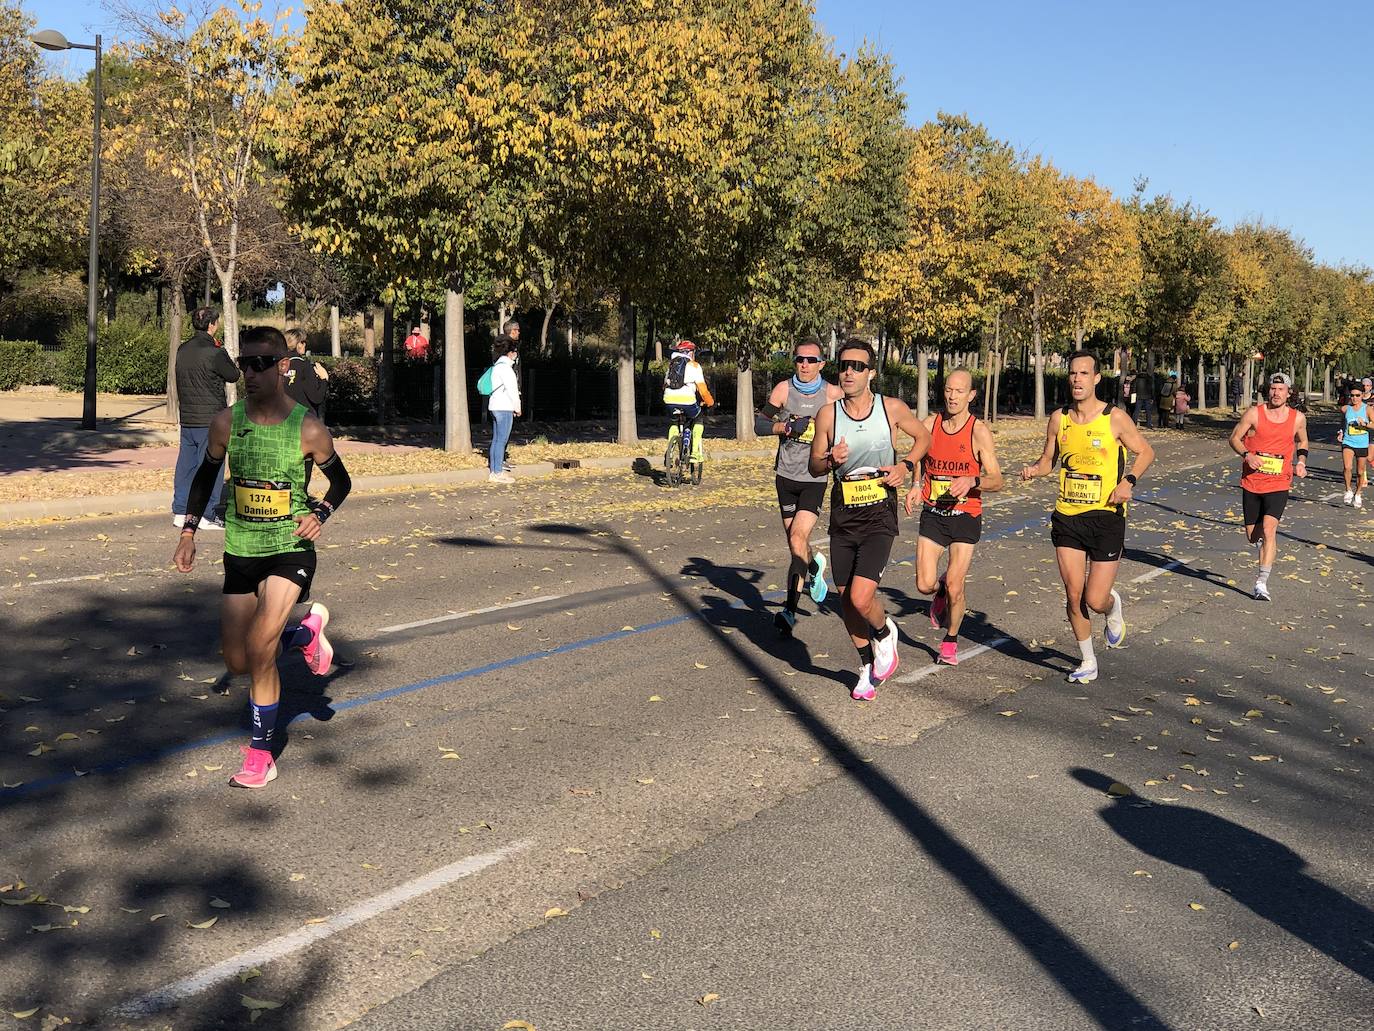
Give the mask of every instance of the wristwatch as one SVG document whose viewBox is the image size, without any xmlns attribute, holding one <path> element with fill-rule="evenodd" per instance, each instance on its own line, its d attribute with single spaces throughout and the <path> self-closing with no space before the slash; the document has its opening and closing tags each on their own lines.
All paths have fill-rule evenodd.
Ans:
<svg viewBox="0 0 1374 1031">
<path fill-rule="evenodd" d="M 1137 477 L 1133 474 L 1129 473 L 1124 476 L 1124 480 L 1130 483 L 1134 487 L 1137 483 Z"/>
</svg>

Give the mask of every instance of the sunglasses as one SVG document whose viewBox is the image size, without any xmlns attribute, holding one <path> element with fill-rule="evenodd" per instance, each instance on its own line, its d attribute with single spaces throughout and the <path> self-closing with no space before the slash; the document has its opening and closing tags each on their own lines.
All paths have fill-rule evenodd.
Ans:
<svg viewBox="0 0 1374 1031">
<path fill-rule="evenodd" d="M 241 357 L 237 359 L 237 366 L 244 371 L 252 371 L 256 373 L 261 373 L 276 365 L 282 359 L 268 355 L 254 355 L 256 356 Z"/>
<path fill-rule="evenodd" d="M 848 371 L 859 373 L 870 370 L 870 366 L 866 362 L 858 360 L 845 360 L 843 359 L 838 362 L 838 367 L 841 372 Z"/>
<path fill-rule="evenodd" d="M 814 364 L 821 364 L 823 359 L 819 357 L 809 356 L 794 356 L 794 363 L 807 365 Z"/>
</svg>

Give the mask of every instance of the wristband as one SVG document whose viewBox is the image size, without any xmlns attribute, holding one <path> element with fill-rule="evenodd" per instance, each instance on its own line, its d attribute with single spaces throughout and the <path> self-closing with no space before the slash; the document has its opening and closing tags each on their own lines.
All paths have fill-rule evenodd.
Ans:
<svg viewBox="0 0 1374 1031">
<path fill-rule="evenodd" d="M 1136 476 L 1131 473 L 1127 473 L 1124 477 L 1125 481 L 1130 483 L 1134 488 L 1138 481 Z"/>
<path fill-rule="evenodd" d="M 1308 455 L 1308 449 L 1300 448 L 1296 452 L 1297 460 L 1305 461 Z"/>
<path fill-rule="evenodd" d="M 906 459 L 902 459 L 901 462 L 907 469 L 909 473 L 910 472 L 914 474 L 915 470 L 914 462 Z"/>
<path fill-rule="evenodd" d="M 329 503 L 323 500 L 312 500 L 309 504 L 310 509 L 317 519 L 322 526 L 333 513 L 334 509 Z"/>
<path fill-rule="evenodd" d="M 184 517 L 182 532 L 194 534 L 198 528 L 201 517 L 187 513 Z"/>
<path fill-rule="evenodd" d="M 181 531 L 180 536 L 189 536 L 194 537 L 195 529 L 183 527 Z"/>
</svg>

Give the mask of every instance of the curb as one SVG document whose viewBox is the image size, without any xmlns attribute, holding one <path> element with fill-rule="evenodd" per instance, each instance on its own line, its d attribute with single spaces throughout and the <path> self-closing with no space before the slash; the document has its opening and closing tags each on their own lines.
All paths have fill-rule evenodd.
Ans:
<svg viewBox="0 0 1374 1031">
<path fill-rule="evenodd" d="M 13 503 L 0 506 L 0 523 L 20 522 L 50 518 L 73 518 L 144 513 L 165 510 L 170 518 L 170 498 L 166 491 Z M 357 493 L 382 493 L 456 484 L 485 482 L 489 471 L 482 467 L 429 473 L 370 476 L 354 479 L 353 490 Z M 652 456 L 632 456 L 595 457 L 580 460 L 579 468 L 601 470 L 631 468 L 638 462 L 654 462 Z M 552 461 L 514 466 L 514 475 L 527 478 L 544 477 L 557 471 Z M 739 458 L 770 456 L 775 452 L 771 448 L 727 452 L 710 460 L 718 462 Z"/>
</svg>

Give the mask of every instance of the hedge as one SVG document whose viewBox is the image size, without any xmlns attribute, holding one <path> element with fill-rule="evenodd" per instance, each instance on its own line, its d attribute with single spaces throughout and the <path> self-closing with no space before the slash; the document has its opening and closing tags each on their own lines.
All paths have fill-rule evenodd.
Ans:
<svg viewBox="0 0 1374 1031">
<path fill-rule="evenodd" d="M 16 341 L 0 340 L 0 390 L 12 390 L 21 386 L 52 382 L 53 376 L 51 363 L 37 341 Z"/>
<path fill-rule="evenodd" d="M 135 318 L 121 317 L 97 329 L 97 389 L 102 392 L 142 394 L 160 394 L 166 389 L 168 348 L 166 331 Z M 84 386 L 86 352 L 86 325 L 81 322 L 72 322 L 59 337 L 61 348 L 56 361 L 56 383 L 62 389 L 79 390 Z"/>
</svg>

